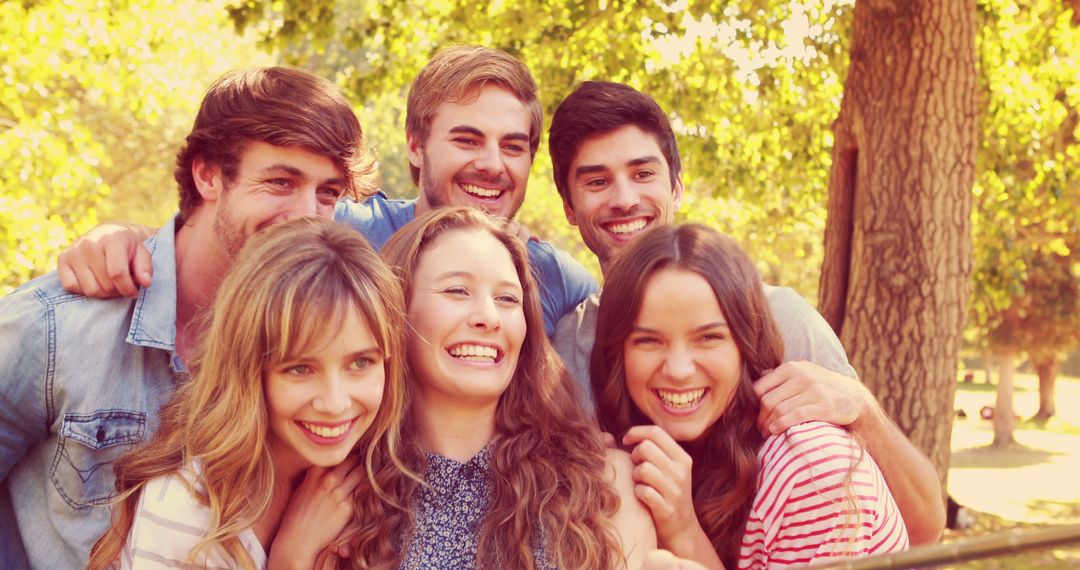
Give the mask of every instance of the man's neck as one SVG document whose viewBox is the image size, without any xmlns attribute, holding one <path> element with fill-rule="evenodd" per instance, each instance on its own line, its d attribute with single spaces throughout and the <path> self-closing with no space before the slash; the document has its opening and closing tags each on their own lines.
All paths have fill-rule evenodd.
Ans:
<svg viewBox="0 0 1080 570">
<path fill-rule="evenodd" d="M 176 309 L 176 350 L 182 360 L 186 361 L 198 335 L 196 329 L 196 317 L 211 304 L 223 278 L 233 261 L 224 251 L 213 230 L 213 220 L 207 211 L 201 210 L 191 216 L 176 233 L 177 304 Z"/>
<path fill-rule="evenodd" d="M 426 193 L 421 190 L 419 196 L 415 204 L 415 216 L 420 217 L 432 211 L 434 209 L 427 200 Z"/>
</svg>

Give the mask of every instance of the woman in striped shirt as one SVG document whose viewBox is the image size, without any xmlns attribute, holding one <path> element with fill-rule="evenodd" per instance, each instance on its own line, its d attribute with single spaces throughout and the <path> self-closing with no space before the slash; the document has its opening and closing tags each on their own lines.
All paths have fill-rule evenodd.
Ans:
<svg viewBox="0 0 1080 570">
<path fill-rule="evenodd" d="M 370 542 L 361 539 L 357 513 L 377 520 L 387 512 L 379 490 L 396 487 L 409 474 L 397 459 L 398 426 L 404 403 L 403 293 L 395 277 L 358 233 L 329 221 L 307 218 L 275 225 L 252 237 L 221 285 L 210 312 L 208 328 L 190 366 L 191 378 L 160 411 L 161 426 L 150 443 L 122 459 L 115 467 L 118 495 L 112 526 L 92 549 L 89 567 L 151 568 L 176 567 L 241 568 L 343 566 L 332 550 L 351 542 L 351 562 L 370 557 Z"/>
<path fill-rule="evenodd" d="M 877 466 L 844 428 L 820 422 L 807 422 L 765 439 L 757 426 L 758 402 L 751 383 L 781 362 L 783 347 L 753 263 L 733 240 L 701 225 L 658 227 L 619 255 L 607 273 L 599 313 L 591 376 L 601 425 L 632 450 L 636 495 L 652 512 L 660 547 L 710 568 L 773 568 L 805 565 L 836 557 L 854 557 L 906 549 L 908 533 Z"/>
</svg>

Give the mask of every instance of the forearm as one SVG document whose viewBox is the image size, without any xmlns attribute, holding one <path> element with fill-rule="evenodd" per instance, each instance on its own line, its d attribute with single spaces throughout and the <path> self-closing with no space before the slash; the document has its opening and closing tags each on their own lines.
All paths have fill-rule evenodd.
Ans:
<svg viewBox="0 0 1080 570">
<path fill-rule="evenodd" d="M 722 570 L 724 567 L 718 555 L 708 537 L 699 525 L 694 525 L 695 529 L 681 537 L 676 538 L 669 541 L 660 540 L 659 547 L 671 551 L 674 555 L 684 559 L 692 560 L 710 569 Z"/>
<path fill-rule="evenodd" d="M 938 475 L 931 461 L 913 445 L 875 402 L 871 409 L 860 415 L 859 419 L 849 427 L 857 436 L 881 470 L 907 527 L 910 542 L 913 546 L 934 543 L 939 540 L 945 525 L 945 507 Z"/>
</svg>

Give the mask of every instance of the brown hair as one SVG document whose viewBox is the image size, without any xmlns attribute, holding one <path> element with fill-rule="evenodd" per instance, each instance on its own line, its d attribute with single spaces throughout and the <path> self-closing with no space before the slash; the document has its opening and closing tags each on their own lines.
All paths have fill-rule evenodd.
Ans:
<svg viewBox="0 0 1080 570">
<path fill-rule="evenodd" d="M 381 252 L 388 263 L 395 267 L 406 288 L 407 305 L 416 268 L 423 252 L 443 234 L 457 230 L 479 230 L 489 233 L 508 249 L 524 291 L 523 306 L 527 329 L 514 377 L 500 399 L 496 410 L 494 446 L 491 453 L 493 483 L 490 507 L 479 533 L 478 564 L 480 568 L 536 568 L 532 546 L 543 536 L 545 550 L 558 568 L 615 568 L 623 561 L 611 520 L 620 502 L 615 491 L 605 478 L 605 449 L 598 428 L 581 405 L 581 394 L 552 350 L 544 330 L 538 294 L 523 244 L 481 211 L 470 208 L 447 207 L 436 210 L 408 224 L 392 237 Z M 424 459 L 411 418 L 416 414 L 407 413 L 402 429 L 406 443 L 402 452 L 409 467 L 422 473 Z M 417 490 L 415 483 L 399 500 L 410 505 Z M 396 536 L 408 537 L 412 529 L 403 527 Z M 406 371 L 408 382 L 416 382 L 411 371 Z"/>
<path fill-rule="evenodd" d="M 150 480 L 199 465 L 204 494 L 193 493 L 210 509 L 212 525 L 203 541 L 190 554 L 189 563 L 197 565 L 208 548 L 218 545 L 243 568 L 255 567 L 238 536 L 265 515 L 274 489 L 274 458 L 267 445 L 268 423 L 263 384 L 264 372 L 306 351 L 331 327 L 344 321 L 345 311 L 358 311 L 384 355 L 385 386 L 379 411 L 353 451 L 361 456 L 368 476 L 356 490 L 357 515 L 338 543 L 357 537 L 359 523 L 395 511 L 386 491 L 411 474 L 398 458 L 400 420 L 406 397 L 404 375 L 404 305 L 402 288 L 362 236 L 345 226 L 310 217 L 271 226 L 251 238 L 222 284 L 208 316 L 208 330 L 190 362 L 191 380 L 181 386 L 160 412 L 161 426 L 150 443 L 122 458 L 114 467 L 118 496 L 111 527 L 92 549 L 89 568 L 107 568 L 118 559 L 130 531 L 142 490 Z M 365 556 L 376 545 L 361 541 L 353 557 Z M 323 553 L 322 562 L 332 564 L 336 556 Z"/>
<path fill-rule="evenodd" d="M 560 103 L 552 118 L 548 140 L 555 182 L 558 192 L 566 204 L 572 206 L 569 185 L 570 166 L 583 143 L 591 137 L 602 135 L 627 125 L 633 125 L 654 136 L 669 167 L 671 186 L 675 186 L 681 172 L 681 162 L 678 146 L 668 117 L 652 98 L 624 84 L 598 81 L 587 81 L 580 85 Z"/>
<path fill-rule="evenodd" d="M 410 89 L 407 100 L 406 129 L 422 146 L 430 134 L 431 121 L 439 106 L 446 102 L 468 103 L 478 97 L 478 89 L 487 84 L 494 84 L 509 91 L 530 110 L 530 156 L 534 158 L 538 149 L 542 130 L 542 108 L 538 99 L 538 88 L 526 65 L 504 51 L 477 46 L 451 46 L 439 50 L 419 73 Z M 419 184 L 419 169 L 411 164 L 410 168 L 414 183 Z"/>
<path fill-rule="evenodd" d="M 693 459 L 692 478 L 694 503 L 699 522 L 726 566 L 732 569 L 755 492 L 758 464 L 756 454 L 764 441 L 756 425 L 759 403 L 750 383 L 782 362 L 783 344 L 752 261 L 733 239 L 702 225 L 658 226 L 617 255 L 607 274 L 601 298 L 590 371 L 601 427 L 620 439 L 631 426 L 653 422 L 636 407 L 627 392 L 624 365 L 624 343 L 637 318 L 645 291 L 652 277 L 660 270 L 672 268 L 694 272 L 709 282 L 723 313 L 742 360 L 738 386 L 722 417 L 709 428 L 701 445 L 688 450 Z"/>
<path fill-rule="evenodd" d="M 345 176 L 347 193 L 359 201 L 373 193 L 377 185 L 377 161 L 365 148 L 361 126 L 351 106 L 334 84 L 303 71 L 284 67 L 267 67 L 229 72 L 214 82 L 205 95 L 185 145 L 177 155 L 175 177 L 179 185 L 181 217 L 188 218 L 202 202 L 192 174 L 192 165 L 197 158 L 219 167 L 226 182 L 234 181 L 242 154 L 250 142 L 259 141 L 278 146 L 299 146 L 313 153 L 330 159 Z"/>
</svg>

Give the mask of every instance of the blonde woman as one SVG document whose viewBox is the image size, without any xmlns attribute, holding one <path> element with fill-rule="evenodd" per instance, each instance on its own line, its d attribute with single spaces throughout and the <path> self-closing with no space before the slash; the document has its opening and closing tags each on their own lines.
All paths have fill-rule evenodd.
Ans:
<svg viewBox="0 0 1080 570">
<path fill-rule="evenodd" d="M 161 426 L 150 444 L 124 458 L 115 468 L 119 494 L 111 528 L 94 546 L 89 567 L 138 567 L 147 563 L 238 568 L 331 566 L 340 563 L 332 550 L 351 541 L 353 562 L 369 557 L 370 542 L 360 538 L 354 512 L 378 519 L 387 509 L 380 489 L 396 487 L 405 475 L 395 456 L 404 398 L 402 288 L 365 241 L 352 230 L 325 220 L 303 219 L 274 226 L 252 237 L 223 283 L 212 307 L 208 328 L 191 366 L 191 378 L 161 410 Z"/>
<path fill-rule="evenodd" d="M 381 526 L 400 553 L 388 566 L 449 569 L 490 568 L 638 568 L 644 554 L 656 546 L 649 515 L 633 497 L 630 459 L 624 451 L 606 450 L 598 428 L 581 406 L 581 396 L 554 354 L 545 335 L 537 292 L 522 243 L 481 211 L 469 208 L 444 208 L 421 217 L 397 232 L 383 248 L 383 256 L 405 283 L 409 330 L 407 351 L 410 400 L 402 428 L 403 456 L 408 467 L 424 475 L 424 484 L 405 480 L 396 497 L 413 512 Z"/>
</svg>

